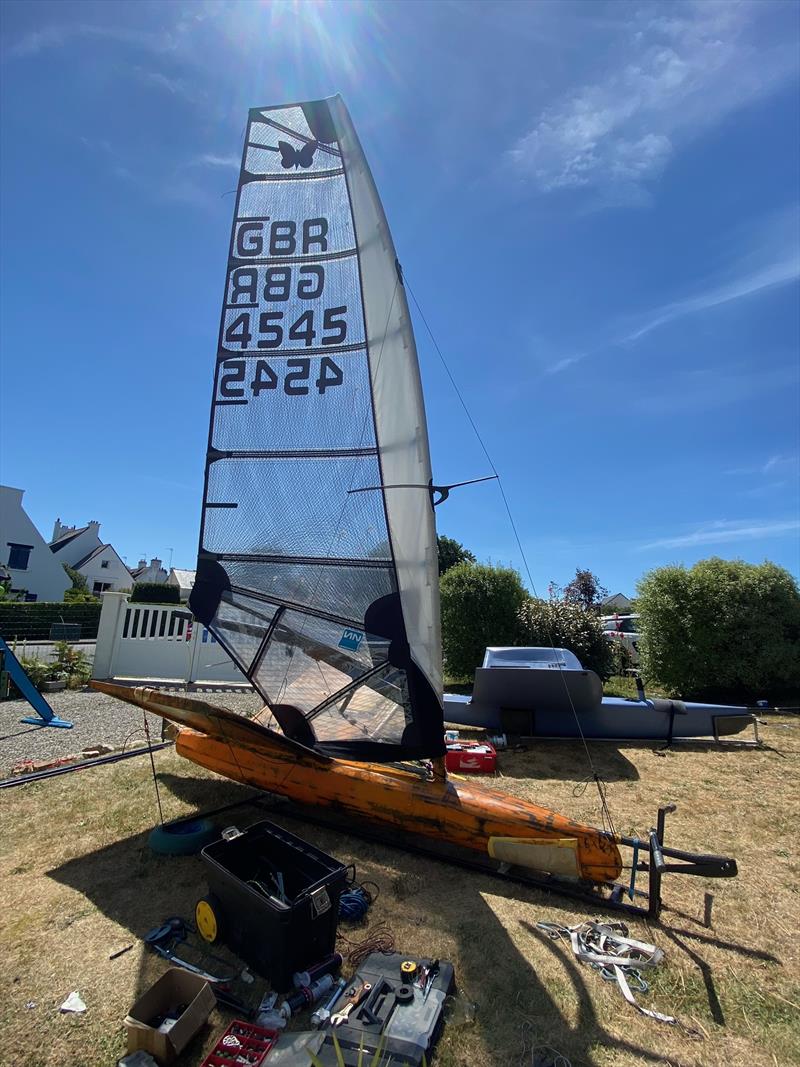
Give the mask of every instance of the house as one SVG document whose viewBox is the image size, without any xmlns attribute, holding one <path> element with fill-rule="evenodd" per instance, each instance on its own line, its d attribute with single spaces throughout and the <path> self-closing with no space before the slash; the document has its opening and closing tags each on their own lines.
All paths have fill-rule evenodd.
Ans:
<svg viewBox="0 0 800 1067">
<path fill-rule="evenodd" d="M 152 558 L 149 565 L 145 559 L 140 559 L 137 567 L 133 569 L 132 574 L 136 582 L 147 583 L 155 583 L 162 584 L 166 583 L 168 576 L 168 571 L 164 568 L 161 560 L 157 558 Z"/>
<path fill-rule="evenodd" d="M 633 606 L 632 600 L 622 593 L 616 593 L 602 601 L 600 608 L 601 614 L 630 614 L 632 610 Z"/>
<path fill-rule="evenodd" d="M 119 591 L 131 589 L 133 581 L 130 571 L 111 544 L 103 543 L 99 535 L 100 523 L 93 520 L 81 528 L 64 526 L 58 518 L 54 526 L 52 539 L 49 548 L 58 561 L 79 572 L 86 580 L 89 591 L 98 595 L 106 591 Z"/>
<path fill-rule="evenodd" d="M 10 578 L 10 592 L 24 592 L 24 600 L 59 602 L 63 601 L 65 591 L 71 587 L 71 581 L 58 560 L 51 553 L 47 543 L 34 525 L 22 506 L 24 490 L 0 485 L 0 561 Z"/>
<path fill-rule="evenodd" d="M 167 584 L 178 586 L 180 598 L 181 602 L 186 602 L 193 587 L 197 571 L 172 568 L 167 579 Z"/>
</svg>

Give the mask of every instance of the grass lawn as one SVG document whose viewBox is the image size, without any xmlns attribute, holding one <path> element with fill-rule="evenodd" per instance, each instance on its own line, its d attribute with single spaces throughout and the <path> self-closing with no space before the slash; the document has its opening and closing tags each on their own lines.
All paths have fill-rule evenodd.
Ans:
<svg viewBox="0 0 800 1067">
<path fill-rule="evenodd" d="M 628 675 L 613 676 L 604 684 L 603 689 L 604 696 L 609 696 L 629 698 L 637 698 L 636 684 L 632 676 Z M 656 685 L 648 685 L 645 686 L 646 696 L 652 698 L 666 698 L 670 696 L 668 692 Z"/>
<path fill-rule="evenodd" d="M 280 818 L 275 820 L 328 850 L 381 887 L 366 928 L 342 928 L 358 940 L 378 921 L 387 922 L 399 950 L 453 960 L 459 985 L 479 1007 L 474 1021 L 448 1024 L 433 1061 L 441 1067 L 503 1067 L 530 1064 L 530 1040 L 558 1049 L 576 1065 L 654 1064 L 769 1067 L 800 1063 L 800 946 L 797 933 L 800 856 L 796 839 L 800 720 L 771 718 L 761 732 L 767 744 L 762 750 L 683 748 L 660 755 L 654 746 L 593 744 L 593 761 L 608 784 L 609 805 L 619 832 L 645 834 L 661 802 L 676 801 L 679 809 L 666 824 L 669 844 L 735 855 L 741 872 L 735 881 L 665 877 L 666 908 L 660 923 L 631 922 L 632 936 L 657 943 L 667 955 L 643 1004 L 680 1017 L 699 1037 L 642 1017 L 625 1004 L 617 988 L 575 961 L 566 945 L 549 941 L 536 931 L 537 919 L 574 923 L 592 915 L 588 906 Z M 205 883 L 199 858 L 158 858 L 148 851 L 146 837 L 157 815 L 148 759 L 139 758 L 5 791 L 0 812 L 0 880 L 3 887 L 0 986 L 1 1063 L 19 1067 L 112 1065 L 125 1048 L 121 1022 L 132 1002 L 166 965 L 142 946 L 141 935 L 169 915 L 190 916 Z M 558 743 L 502 753 L 498 779 L 486 783 L 587 821 L 599 821 L 595 793 L 579 785 L 589 770 L 579 744 Z M 155 754 L 166 818 L 214 807 L 250 792 L 196 768 L 168 749 Z M 232 1016 L 217 1014 L 179 1062 L 197 1065 Z M 60 1015 L 57 1006 L 76 988 L 89 1007 L 84 1015 Z M 221 815 L 221 826 L 264 817 L 252 808 Z M 703 924 L 705 892 L 714 893 L 711 928 Z M 112 962 L 108 954 L 130 942 L 135 948 Z"/>
</svg>

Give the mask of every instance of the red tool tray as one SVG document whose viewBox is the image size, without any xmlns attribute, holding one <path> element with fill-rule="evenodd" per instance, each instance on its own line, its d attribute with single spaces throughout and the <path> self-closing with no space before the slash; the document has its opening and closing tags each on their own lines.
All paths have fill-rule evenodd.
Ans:
<svg viewBox="0 0 800 1067">
<path fill-rule="evenodd" d="M 493 773 L 496 769 L 497 756 L 495 747 L 488 742 L 459 741 L 447 743 L 445 761 L 447 770 L 455 772 L 472 773 Z"/>
<path fill-rule="evenodd" d="M 268 1029 L 237 1019 L 227 1029 L 200 1067 L 231 1067 L 235 1064 L 248 1064 L 259 1067 L 277 1040 L 278 1031 Z"/>
</svg>

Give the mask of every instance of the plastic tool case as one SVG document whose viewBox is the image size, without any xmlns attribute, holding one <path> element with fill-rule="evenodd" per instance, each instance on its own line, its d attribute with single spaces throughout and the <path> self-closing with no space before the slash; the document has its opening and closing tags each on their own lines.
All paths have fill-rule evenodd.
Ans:
<svg viewBox="0 0 800 1067">
<path fill-rule="evenodd" d="M 442 961 L 427 996 L 417 984 L 411 985 L 411 996 L 397 997 L 401 988 L 410 989 L 401 977 L 400 966 L 403 960 L 412 960 L 419 965 L 429 965 L 431 960 L 397 953 L 388 954 L 372 953 L 360 966 L 355 977 L 370 982 L 372 989 L 368 995 L 349 1015 L 346 1023 L 329 1032 L 323 1046 L 317 1056 L 322 1067 L 358 1067 L 370 1062 L 377 1049 L 381 1048 L 380 1067 L 421 1067 L 430 1062 L 431 1052 L 444 1026 L 444 1002 L 455 987 L 454 968 L 449 962 Z"/>
<path fill-rule="evenodd" d="M 345 882 L 346 868 L 340 862 L 296 836 L 268 821 L 260 821 L 242 832 L 233 827 L 225 831 L 222 838 L 202 850 L 212 902 L 219 924 L 219 936 L 258 972 L 268 979 L 275 990 L 282 992 L 292 987 L 292 973 L 304 969 L 333 953 L 338 922 L 339 898 Z"/>
</svg>

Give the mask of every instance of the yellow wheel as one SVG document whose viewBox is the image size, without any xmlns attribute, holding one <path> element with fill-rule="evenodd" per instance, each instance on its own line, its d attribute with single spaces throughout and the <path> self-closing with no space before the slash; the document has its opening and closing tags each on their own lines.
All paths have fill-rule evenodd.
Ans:
<svg viewBox="0 0 800 1067">
<path fill-rule="evenodd" d="M 214 898 L 203 897 L 197 902 L 195 910 L 195 920 L 197 929 L 206 942 L 213 943 L 218 939 L 219 931 L 218 904 Z"/>
</svg>

